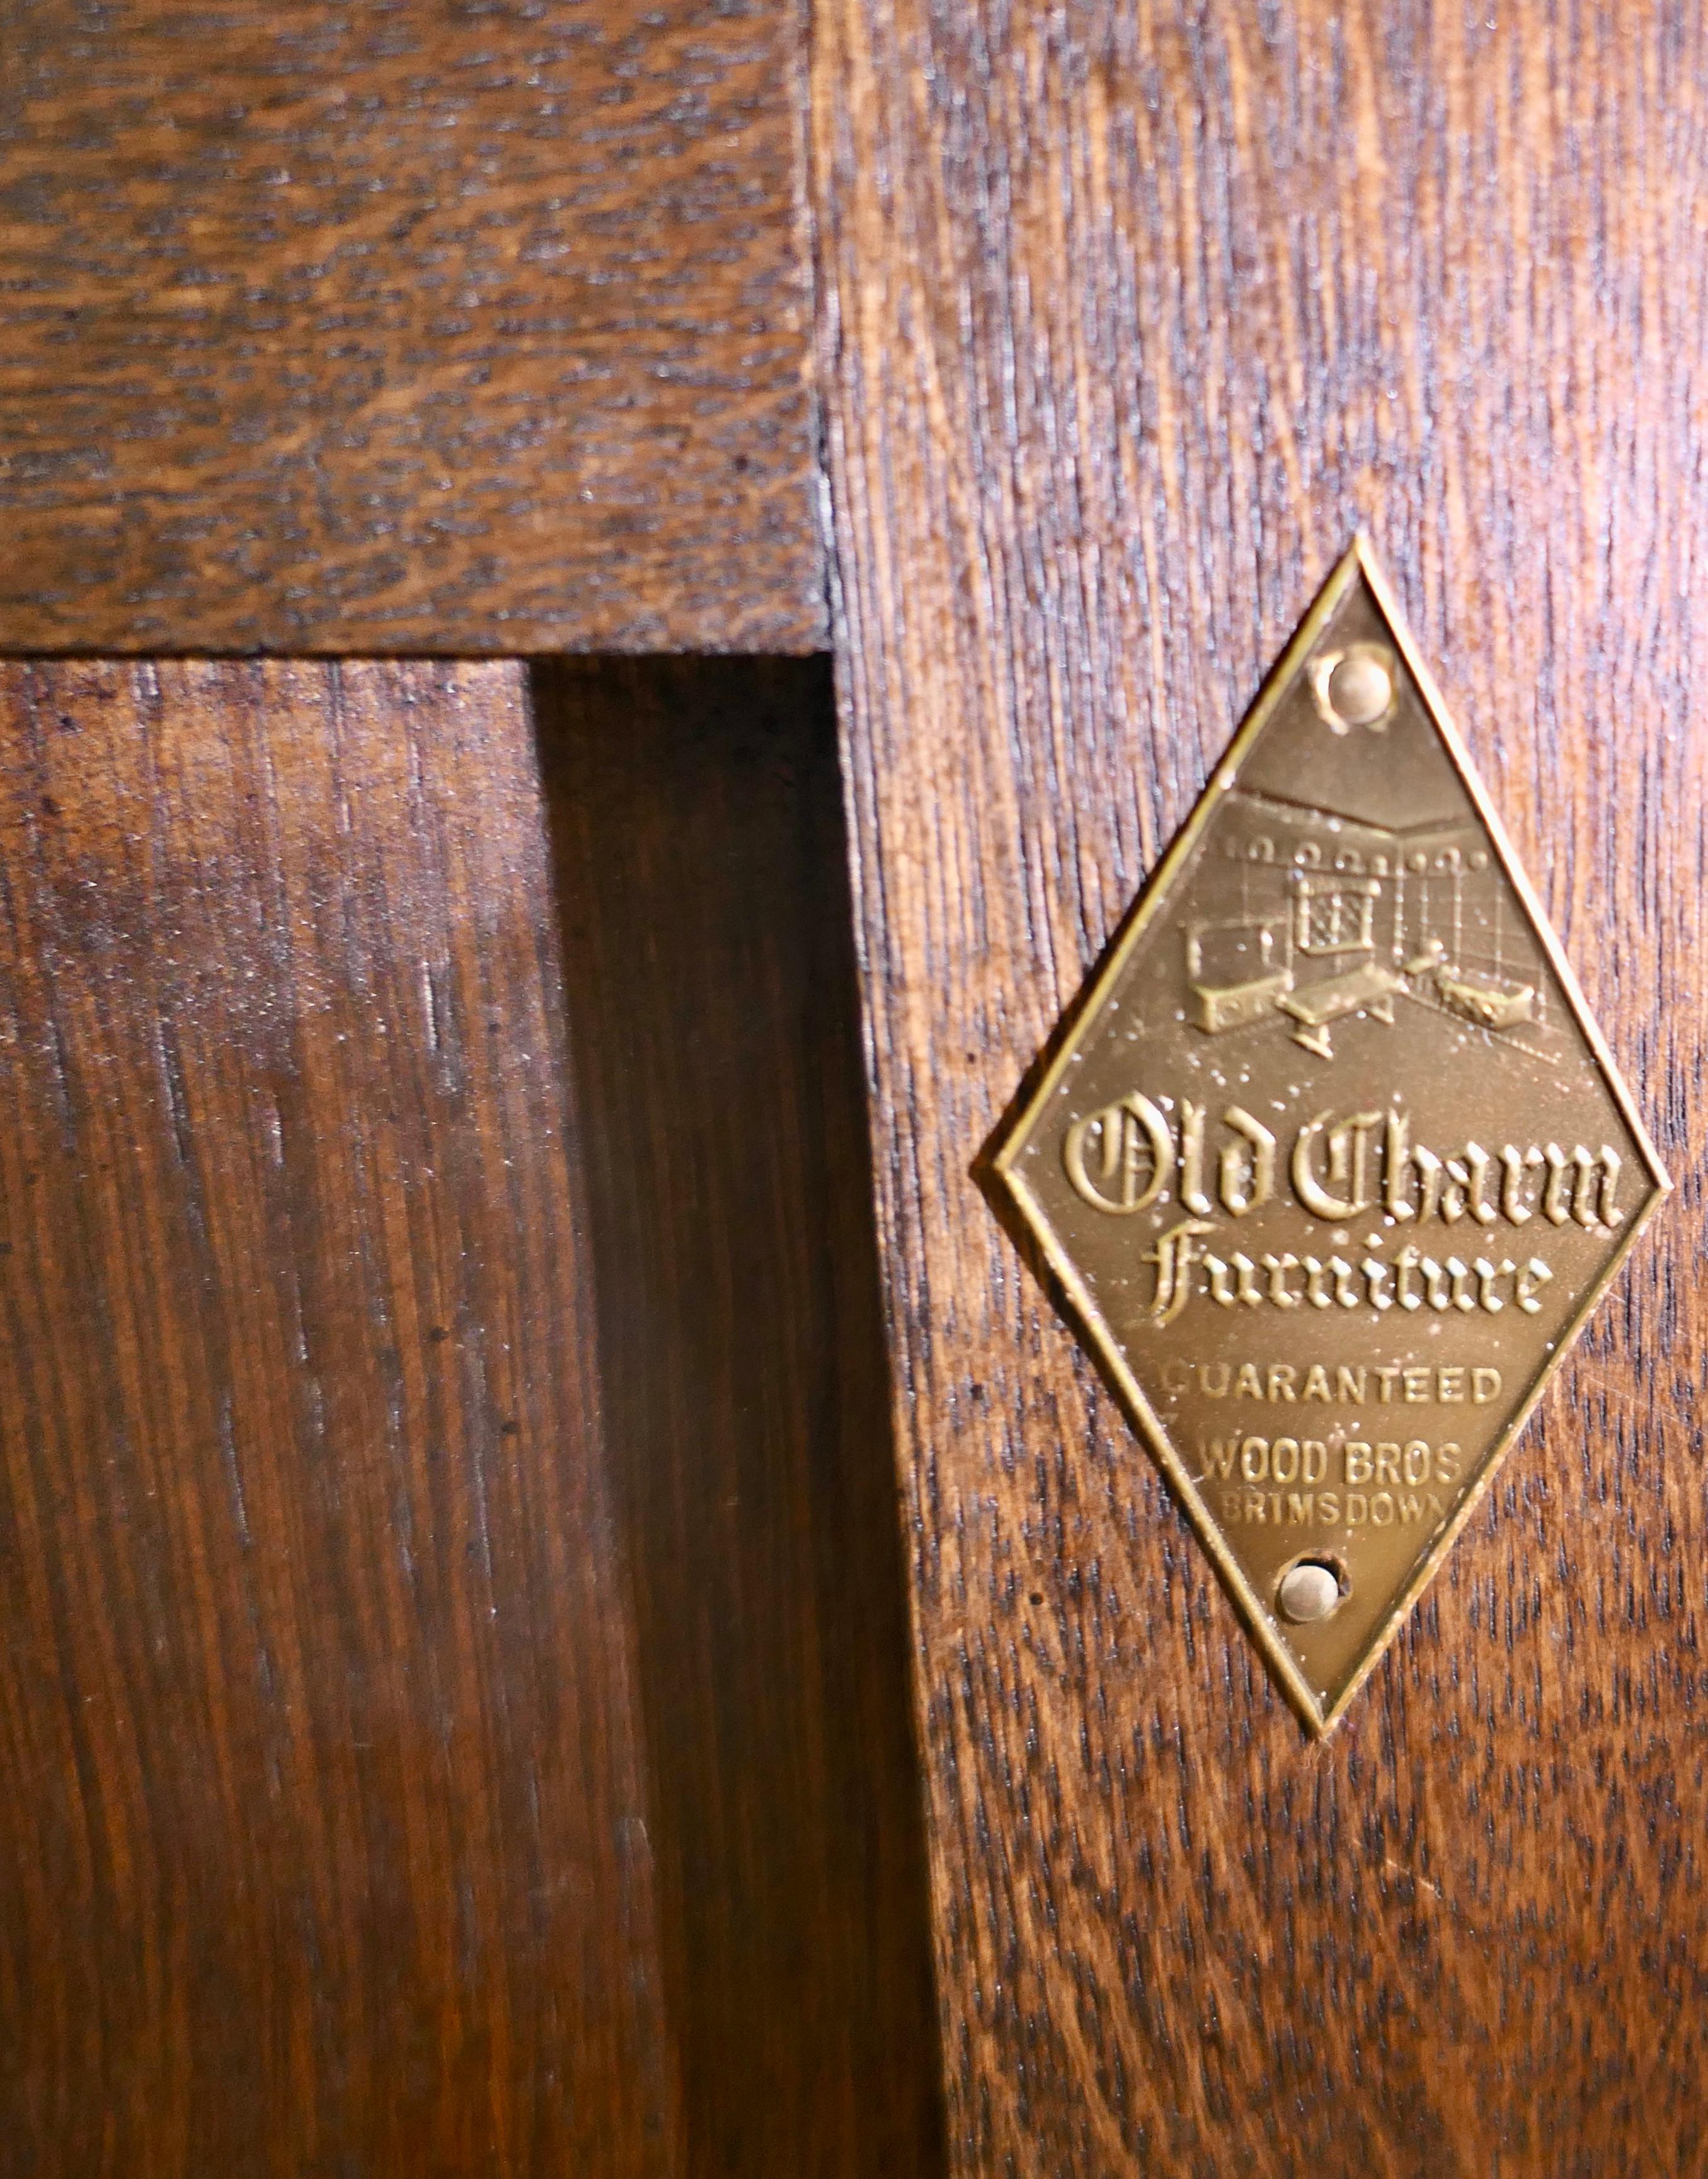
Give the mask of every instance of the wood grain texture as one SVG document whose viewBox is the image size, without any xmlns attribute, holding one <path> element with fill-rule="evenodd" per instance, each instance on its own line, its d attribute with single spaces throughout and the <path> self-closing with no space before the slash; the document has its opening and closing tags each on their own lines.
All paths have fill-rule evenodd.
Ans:
<svg viewBox="0 0 1708 2179">
<path fill-rule="evenodd" d="M 1700 22 L 1664 6 L 1453 9 L 1406 4 L 930 6 L 919 0 L 833 0 L 817 12 L 813 102 L 826 402 L 839 557 L 839 623 L 884 1262 L 897 1354 L 952 2143 L 963 2175 L 1661 2175 L 1708 2169 L 1705 1747 L 1702 1191 L 1705 738 L 1688 705 L 1708 665 L 1700 598 L 1708 513 L 1700 475 L 1708 50 Z M 1316 587 L 1359 521 L 1391 563 L 1425 650 L 1681 1184 L 1422 1606 L 1337 1735 L 1311 1747 L 1277 1696 L 1146 1456 L 1001 1229 L 969 1169 Z"/>
<path fill-rule="evenodd" d="M 172 0 L 0 0 L 0 649 L 18 651 L 510 652 L 583 649 L 812 650 L 825 628 L 799 217 L 800 43 L 795 12 L 755 0 L 240 1 L 221 6 Z"/>
<path fill-rule="evenodd" d="M 202 2179 L 200 2176 L 662 2174 L 673 2168 L 674 2093 L 664 2044 L 623 1582 L 601 1470 L 583 1216 L 574 1188 L 550 887 L 521 669 L 516 666 L 88 665 L 0 668 L 0 1765 L 8 1783 L 0 1836 L 0 2171 L 50 2179 Z"/>
<path fill-rule="evenodd" d="M 683 2084 L 686 2169 L 697 2179 L 923 2179 L 944 2168 L 921 1818 L 909 1721 L 906 1603 L 858 1045 L 858 1008 L 832 690 L 827 663 L 696 660 L 541 667 L 536 682 L 583 1127 L 612 1477 L 634 1570 L 666 1978 Z"/>
</svg>

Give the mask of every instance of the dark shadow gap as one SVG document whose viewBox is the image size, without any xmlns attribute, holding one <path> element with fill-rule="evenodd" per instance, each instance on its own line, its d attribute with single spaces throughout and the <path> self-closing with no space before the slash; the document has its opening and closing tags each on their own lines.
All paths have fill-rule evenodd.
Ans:
<svg viewBox="0 0 1708 2179">
<path fill-rule="evenodd" d="M 566 1007 L 590 1232 L 606 1441 L 634 1584 L 668 1995 L 682 2066 L 689 2169 L 695 2179 L 932 2179 L 945 2163 L 920 1800 L 909 1713 L 907 1608 L 859 1056 L 858 1000 L 830 666 L 825 659 L 661 658 L 555 661 L 530 669 L 562 925 Z"/>
</svg>

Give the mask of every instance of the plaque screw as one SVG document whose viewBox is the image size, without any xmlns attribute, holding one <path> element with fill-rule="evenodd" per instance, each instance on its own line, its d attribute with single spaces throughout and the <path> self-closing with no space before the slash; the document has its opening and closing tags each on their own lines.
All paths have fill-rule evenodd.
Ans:
<svg viewBox="0 0 1708 2179">
<path fill-rule="evenodd" d="M 1282 1578 L 1277 1598 L 1282 1616 L 1294 1623 L 1310 1623 L 1326 1618 L 1342 1601 L 1339 1579 L 1333 1567 L 1319 1561 L 1304 1560 L 1291 1567 Z"/>
<path fill-rule="evenodd" d="M 1359 645 L 1348 651 L 1333 667 L 1326 684 L 1329 704 L 1337 717 L 1348 727 L 1372 726 L 1385 716 L 1393 699 L 1394 685 L 1391 661 L 1378 646 Z"/>
</svg>

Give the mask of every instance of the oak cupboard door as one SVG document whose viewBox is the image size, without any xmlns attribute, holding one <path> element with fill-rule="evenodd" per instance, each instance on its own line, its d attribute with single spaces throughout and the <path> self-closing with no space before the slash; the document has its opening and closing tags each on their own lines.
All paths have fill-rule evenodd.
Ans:
<svg viewBox="0 0 1708 2179">
<path fill-rule="evenodd" d="M 969 2175 L 1678 2173 L 1703 2169 L 1700 1382 L 1700 665 L 1703 31 L 1678 8 L 1276 4 L 682 8 L 53 5 L 0 8 L 0 307 L 10 395 L 0 428 L 2 1239 L 0 1823 L 1 2167 L 27 2174 L 934 2171 Z M 980 1159 L 1320 582 L 1359 527 L 1370 534 L 1679 1185 L 1399 1640 L 1330 1738 L 1301 1734 L 1130 1426 L 994 1205 Z M 846 832 L 836 823 L 821 669 L 702 655 L 806 652 L 833 644 Z M 524 662 L 614 650 L 682 654 L 653 666 Z M 908 1611 L 884 1476 L 893 1435 Z"/>
</svg>

